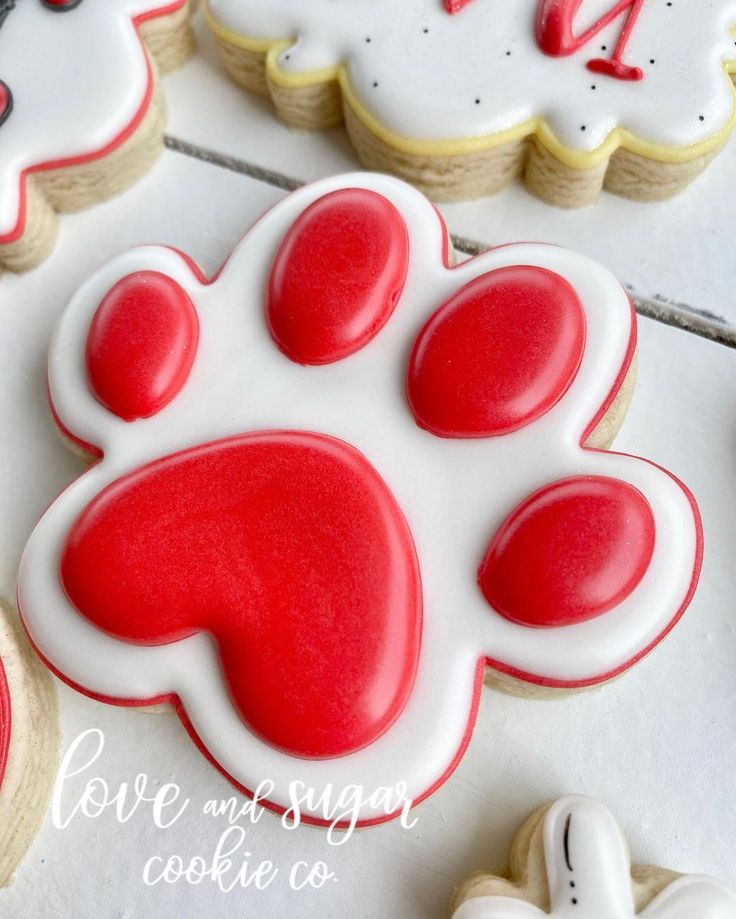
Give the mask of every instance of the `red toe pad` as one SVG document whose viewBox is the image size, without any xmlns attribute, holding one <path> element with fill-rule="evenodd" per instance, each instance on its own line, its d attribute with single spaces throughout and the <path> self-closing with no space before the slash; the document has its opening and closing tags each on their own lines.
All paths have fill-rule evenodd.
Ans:
<svg viewBox="0 0 736 919">
<path fill-rule="evenodd" d="M 96 398 L 111 411 L 126 421 L 150 417 L 165 407 L 181 390 L 189 376 L 197 348 L 199 327 L 196 311 L 188 295 L 176 281 L 158 272 L 140 271 L 123 278 L 103 298 L 92 320 L 86 346 L 86 364 L 89 383 Z"/>
<path fill-rule="evenodd" d="M 484 594 L 494 609 L 512 621 L 535 627 L 556 627 L 588 620 L 605 613 L 623 601 L 641 581 L 651 561 L 655 542 L 655 525 L 651 508 L 642 493 L 632 486 L 617 479 L 595 476 L 580 476 L 562 480 L 542 488 L 517 507 L 501 526 L 492 541 L 479 571 L 479 582 Z"/>
<path fill-rule="evenodd" d="M 275 258 L 269 281 L 267 316 L 272 335 L 281 350 L 295 362 L 303 364 L 324 364 L 339 360 L 359 350 L 377 334 L 389 318 L 402 292 L 408 267 L 409 250 L 406 228 L 396 208 L 383 196 L 364 189 L 346 189 L 325 195 L 306 209 L 289 230 Z"/>
<path fill-rule="evenodd" d="M 509 433 L 532 422 L 549 410 L 565 393 L 578 371 L 585 344 L 585 316 L 576 292 L 564 278 L 543 268 L 526 266 L 497 269 L 470 282 L 434 313 L 417 338 L 410 362 L 407 386 L 408 399 L 418 425 L 441 437 L 484 437 Z"/>
</svg>

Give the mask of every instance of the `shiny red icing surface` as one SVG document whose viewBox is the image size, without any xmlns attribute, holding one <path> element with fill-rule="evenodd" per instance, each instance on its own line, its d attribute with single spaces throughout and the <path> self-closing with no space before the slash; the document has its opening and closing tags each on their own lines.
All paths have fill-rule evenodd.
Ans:
<svg viewBox="0 0 736 919">
<path fill-rule="evenodd" d="M 616 479 L 597 476 L 577 476 L 558 481 L 535 492 L 513 511 L 494 536 L 479 571 L 479 581 L 482 591 L 494 609 L 512 621 L 532 627 L 556 627 L 589 620 L 606 612 L 621 603 L 641 581 L 651 561 L 655 542 L 655 522 L 648 501 L 635 487 Z"/>
<path fill-rule="evenodd" d="M 470 282 L 437 310 L 419 334 L 410 361 L 406 392 L 418 425 L 441 437 L 482 437 L 505 434 L 529 424 L 549 410 L 563 396 L 577 373 L 585 345 L 585 316 L 576 292 L 563 277 L 539 267 L 521 266 L 496 269 Z"/>
<path fill-rule="evenodd" d="M 390 316 L 402 292 L 408 267 L 409 250 L 406 228 L 397 210 L 385 197 L 364 189 L 343 189 L 324 196 L 307 208 L 294 223 L 281 244 L 271 270 L 268 289 L 267 319 L 274 340 L 287 356 L 300 364 L 324 364 L 339 360 L 359 350 L 379 332 Z"/>
<path fill-rule="evenodd" d="M 7 85 L 0 79 L 0 126 L 7 119 L 12 109 L 12 95 Z"/>
<path fill-rule="evenodd" d="M 461 11 L 471 0 L 444 0 L 444 5 L 447 12 L 451 14 L 455 14 Z"/>
<path fill-rule="evenodd" d="M 89 384 L 96 398 L 116 415 L 127 421 L 150 417 L 162 409 L 180 392 L 188 377 L 195 357 L 199 333 L 197 313 L 189 297 L 176 281 L 158 272 L 140 271 L 123 278 L 105 295 L 92 320 L 86 346 L 86 365 Z"/>
<path fill-rule="evenodd" d="M 12 723 L 11 716 L 11 701 L 9 688 L 2 659 L 0 657 L 0 788 L 1 788 L 7 766 L 10 744 Z"/>
<path fill-rule="evenodd" d="M 359 451 L 325 435 L 275 430 L 235 436 L 161 459 L 112 483 L 90 503 L 70 530 L 61 558 L 60 577 L 69 599 L 83 615 L 107 633 L 143 645 L 171 643 L 203 630 L 213 637 L 234 705 L 251 730 L 272 745 L 300 757 L 333 757 L 350 753 L 374 741 L 394 722 L 406 703 L 413 684 L 420 647 L 422 611 L 421 584 L 413 542 L 406 521 L 384 482 Z"/>
</svg>

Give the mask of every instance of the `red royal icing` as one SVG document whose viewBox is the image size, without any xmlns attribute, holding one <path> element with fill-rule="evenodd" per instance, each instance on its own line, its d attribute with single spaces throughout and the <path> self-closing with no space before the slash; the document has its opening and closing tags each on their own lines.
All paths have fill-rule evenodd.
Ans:
<svg viewBox="0 0 736 919">
<path fill-rule="evenodd" d="M 11 718 L 11 705 L 10 692 L 2 660 L 0 657 L 0 791 L 7 767 L 10 745 L 12 721 Z"/>
<path fill-rule="evenodd" d="M 6 83 L 0 80 L 0 126 L 8 118 L 12 110 L 13 99 L 12 98 L 12 94 Z"/>
<path fill-rule="evenodd" d="M 416 672 L 421 636 L 421 586 L 414 546 L 406 521 L 384 482 L 361 454 L 343 442 L 318 434 L 280 431 L 243 434 L 166 457 L 112 483 L 87 506 L 70 531 L 61 558 L 60 575 L 66 593 L 79 612 L 105 631 L 130 642 L 153 645 L 178 641 L 202 630 L 213 636 L 234 705 L 250 729 L 270 744 L 299 757 L 333 757 L 350 753 L 374 741 L 395 721 L 408 699 Z"/>
<path fill-rule="evenodd" d="M 578 36 L 574 36 L 574 21 L 583 0 L 539 0 L 536 29 L 538 46 L 546 54 L 553 56 L 568 56 L 578 51 L 591 41 L 607 26 L 619 16 L 626 15 L 622 30 L 610 58 L 593 58 L 586 63 L 589 70 L 623 80 L 634 81 L 642 80 L 644 73 L 640 67 L 625 64 L 622 59 L 644 4 L 645 0 L 618 0 L 595 22 Z"/>
<path fill-rule="evenodd" d="M 307 208 L 295 222 L 285 237 L 274 260 L 269 281 L 267 319 L 274 340 L 287 356 L 300 364 L 323 364 L 339 360 L 359 350 L 379 332 L 390 316 L 402 292 L 407 272 L 409 254 L 406 228 L 397 210 L 385 197 L 364 189 L 344 189 L 324 196 Z"/>
<path fill-rule="evenodd" d="M 444 5 L 447 12 L 451 14 L 455 14 L 461 11 L 471 0 L 444 0 Z"/>
<path fill-rule="evenodd" d="M 564 278 L 543 268 L 520 266 L 494 270 L 469 282 L 435 312 L 418 336 L 409 364 L 407 391 L 409 403 L 419 425 L 442 437 L 483 437 L 508 433 L 536 420 L 561 398 L 574 378 L 581 362 L 585 341 L 585 316 L 576 292 Z"/>
<path fill-rule="evenodd" d="M 641 581 L 652 558 L 655 540 L 655 521 L 647 500 L 635 487 L 616 479 L 597 476 L 579 476 L 564 479 L 540 489 L 516 508 L 501 526 L 494 537 L 479 570 L 479 582 L 484 595 L 495 610 L 512 621 L 531 627 L 556 627 L 589 620 L 606 612 L 621 603 Z"/>
<path fill-rule="evenodd" d="M 184 289 L 173 279 L 155 271 L 140 271 L 123 278 L 105 295 L 92 320 L 86 346 L 86 365 L 89 384 L 96 398 L 112 412 L 127 421 L 150 417 L 162 409 L 181 391 L 191 370 L 198 342 L 199 326 L 196 310 Z"/>
</svg>

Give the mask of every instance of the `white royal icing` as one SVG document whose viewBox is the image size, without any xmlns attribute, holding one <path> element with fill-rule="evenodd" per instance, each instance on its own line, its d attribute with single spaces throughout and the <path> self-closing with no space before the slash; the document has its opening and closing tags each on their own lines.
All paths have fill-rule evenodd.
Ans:
<svg viewBox="0 0 736 919">
<path fill-rule="evenodd" d="M 93 154 L 115 141 L 135 119 L 145 99 L 149 81 L 146 54 L 133 23 L 132 18 L 172 6 L 171 0 L 85 0 L 67 12 L 52 12 L 38 0 L 20 0 L 0 28 L 0 77 L 13 94 L 13 112 L 0 127 L 0 241 L 15 230 L 21 209 L 21 177 L 24 171 L 45 163 L 78 158 Z"/>
<path fill-rule="evenodd" d="M 614 48 L 624 23 L 621 15 L 581 50 L 568 57 L 548 57 L 540 51 L 534 34 L 538 0 L 473 0 L 453 17 L 446 12 L 442 0 L 268 0 L 206 0 L 215 24 L 235 35 L 270 40 L 295 39 L 278 57 L 279 69 L 294 76 L 345 63 L 351 85 L 360 103 L 382 126 L 400 137 L 421 140 L 468 139 L 509 130 L 543 117 L 559 141 L 576 151 L 591 151 L 603 143 L 614 128 L 621 127 L 643 139 L 667 146 L 690 145 L 713 136 L 726 126 L 734 111 L 734 90 L 722 64 L 736 59 L 736 49 L 730 29 L 736 24 L 736 0 L 646 0 L 625 54 L 625 60 L 644 69 L 644 79 L 635 83 L 589 72 L 585 62 Z M 574 24 L 577 35 L 614 5 L 614 0 L 583 0 Z"/>
<path fill-rule="evenodd" d="M 467 900 L 453 913 L 453 919 L 614 919 L 636 919 L 632 888 L 629 854 L 621 832 L 610 812 L 598 802 L 586 797 L 571 796 L 558 800 L 546 814 L 543 831 L 544 853 L 552 907 L 550 914 L 523 900 L 500 896 L 483 896 Z M 640 919 L 734 919 L 736 915 L 736 895 L 718 881 L 703 876 L 691 875 L 681 877 L 669 885 L 639 914 Z"/>
<path fill-rule="evenodd" d="M 101 696 L 142 700 L 177 692 L 198 735 L 214 759 L 239 783 L 253 790 L 264 777 L 275 781 L 274 803 L 288 805 L 287 784 L 298 779 L 317 789 L 358 783 L 368 789 L 406 782 L 408 797 L 420 798 L 444 778 L 463 745 L 478 687 L 475 676 L 479 659 L 490 658 L 543 680 L 578 681 L 597 679 L 631 662 L 662 635 L 689 594 L 698 548 L 693 509 L 685 492 L 665 471 L 636 457 L 581 449 L 580 438 L 611 392 L 629 350 L 633 319 L 627 295 L 609 272 L 590 259 L 556 246 L 521 244 L 498 248 L 450 269 L 442 263 L 445 229 L 429 202 L 408 185 L 386 176 L 355 174 L 327 179 L 291 194 L 252 227 L 212 285 L 199 282 L 179 253 L 163 247 L 142 247 L 126 253 L 100 269 L 74 296 L 56 330 L 48 362 L 50 394 L 61 424 L 81 440 L 101 447 L 105 457 L 74 482 L 42 517 L 26 548 L 19 575 L 19 600 L 25 623 L 42 654 L 70 680 Z M 212 642 L 202 633 L 173 644 L 146 648 L 118 641 L 92 626 L 67 602 L 58 574 L 60 552 L 68 530 L 89 501 L 112 480 L 160 456 L 235 433 L 276 427 L 319 431 L 351 443 L 365 455 L 392 490 L 412 529 L 423 579 L 424 623 L 417 677 L 405 710 L 378 740 L 358 752 L 333 760 L 294 759 L 263 743 L 247 729 L 230 702 Z M 577 291 L 588 321 L 585 350 L 577 377 L 557 405 L 534 423 L 507 436 L 468 441 L 438 438 L 417 427 L 404 397 L 404 374 L 412 342 L 431 313 L 462 285 L 492 269 L 520 264 L 544 267 L 563 276 Z M 649 501 L 657 528 L 652 562 L 637 588 L 612 612 L 588 622 L 560 628 L 532 629 L 517 625 L 490 609 L 474 577 L 491 535 L 520 500 L 541 486 L 572 474 L 615 476 L 637 487 Z M 406 223 L 411 255 L 405 291 L 387 326 L 360 352 L 330 365 L 306 368 L 290 361 L 273 344 L 264 317 L 264 292 L 270 265 L 287 230 L 310 203 L 332 191 L 350 187 L 375 190 L 394 204 Z M 170 274 L 189 294 L 200 316 L 200 345 L 192 372 L 180 395 L 155 417 L 127 424 L 107 411 L 89 391 L 85 370 L 85 342 L 91 318 L 105 293 L 120 279 L 140 269 Z M 380 809 L 364 806 L 361 820 L 384 816 Z"/>
</svg>

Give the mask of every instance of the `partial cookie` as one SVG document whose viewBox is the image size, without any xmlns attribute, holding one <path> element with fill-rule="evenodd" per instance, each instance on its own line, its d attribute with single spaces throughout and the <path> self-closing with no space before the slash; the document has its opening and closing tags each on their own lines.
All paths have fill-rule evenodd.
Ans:
<svg viewBox="0 0 736 919">
<path fill-rule="evenodd" d="M 165 108 L 156 70 L 166 71 L 182 64 L 194 47 L 189 21 L 189 0 L 24 0 L 20 3 L 0 4 L 0 267 L 19 272 L 35 267 L 51 253 L 57 234 L 57 212 L 81 209 L 127 189 L 151 167 L 163 148 Z"/>
<path fill-rule="evenodd" d="M 513 843 L 508 870 L 501 877 L 477 872 L 455 891 L 452 907 L 452 919 L 633 919 L 637 916 L 647 919 L 734 919 L 736 915 L 736 895 L 718 881 L 699 875 L 684 875 L 651 866 L 631 866 L 625 839 L 609 811 L 599 803 L 587 797 L 569 796 L 532 815 L 519 831 Z"/>
<path fill-rule="evenodd" d="M 16 614 L 0 607 L 0 887 L 8 884 L 40 827 L 55 775 L 59 738 L 57 719 L 56 697 L 51 677 L 30 648 Z"/>
<path fill-rule="evenodd" d="M 362 826 L 395 816 L 400 800 L 374 791 L 405 785 L 405 795 L 417 803 L 439 786 L 458 764 L 472 731 L 485 669 L 526 694 L 596 687 L 633 666 L 669 632 L 689 604 L 700 570 L 701 532 L 695 500 L 674 476 L 641 458 L 606 452 L 631 395 L 637 321 L 627 294 L 608 271 L 584 256 L 547 244 L 509 244 L 450 267 L 446 228 L 432 205 L 411 187 L 387 176 L 358 174 L 328 179 L 290 195 L 255 224 L 219 273 L 207 281 L 188 258 L 170 248 L 148 246 L 127 252 L 100 269 L 75 295 L 56 330 L 49 357 L 49 392 L 58 426 L 77 447 L 99 459 L 50 506 L 27 544 L 19 576 L 19 603 L 33 642 L 55 670 L 94 698 L 126 706 L 172 701 L 197 745 L 240 790 L 253 792 L 265 778 L 275 783 L 266 798 L 275 810 L 288 808 L 291 781 L 315 790 L 304 816 L 320 823 L 328 790 L 359 785 L 370 798 L 359 809 Z"/>
<path fill-rule="evenodd" d="M 736 97 L 730 74 L 736 79 L 736 0 L 709 0 L 697 3 L 659 0 L 614 0 L 587 4 L 580 0 L 414 0 L 407 2 L 347 0 L 206 0 L 206 13 L 230 75 L 246 89 L 270 97 L 280 118 L 293 127 L 315 129 L 344 123 L 364 167 L 402 176 L 436 200 L 450 201 L 495 193 L 520 175 L 531 192 L 558 206 L 573 207 L 594 203 L 602 188 L 643 202 L 667 198 L 683 189 L 705 168 L 724 145 L 736 122 Z"/>
</svg>

